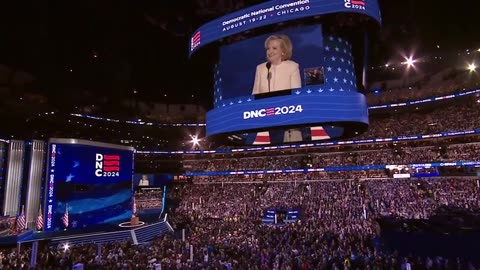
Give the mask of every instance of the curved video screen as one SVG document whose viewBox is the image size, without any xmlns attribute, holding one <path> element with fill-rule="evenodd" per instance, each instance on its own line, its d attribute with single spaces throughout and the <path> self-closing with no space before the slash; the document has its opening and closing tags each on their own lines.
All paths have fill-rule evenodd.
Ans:
<svg viewBox="0 0 480 270">
<path fill-rule="evenodd" d="M 226 37 L 253 29 L 286 21 L 297 20 L 303 18 L 332 14 L 343 13 L 353 13 L 365 15 L 380 23 L 381 19 L 379 7 L 377 0 L 331 0 L 327 1 L 323 0 L 270 0 L 226 15 L 205 24 L 198 28 L 192 35 L 190 39 L 190 55 L 202 47 L 215 41 Z"/>
<path fill-rule="evenodd" d="M 321 25 L 308 25 L 266 34 L 243 40 L 221 47 L 219 62 L 214 71 L 214 108 L 207 113 L 207 136 L 219 134 L 235 134 L 244 139 L 247 144 L 265 144 L 328 139 L 341 136 L 345 133 L 346 126 L 351 124 L 364 128 L 368 126 L 368 114 L 365 96 L 357 91 L 354 60 L 352 54 L 352 45 L 348 39 L 339 35 L 324 32 Z"/>
</svg>

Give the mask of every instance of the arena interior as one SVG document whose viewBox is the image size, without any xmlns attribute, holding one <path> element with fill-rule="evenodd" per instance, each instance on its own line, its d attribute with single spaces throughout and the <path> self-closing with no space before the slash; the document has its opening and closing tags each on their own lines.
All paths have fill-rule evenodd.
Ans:
<svg viewBox="0 0 480 270">
<path fill-rule="evenodd" d="M 367 67 L 367 87 L 362 90 L 367 100 L 369 123 L 368 129 L 351 136 L 315 142 L 291 142 L 274 145 L 240 145 L 232 135 L 218 138 L 206 137 L 206 112 L 213 108 L 211 47 L 192 61 L 187 54 L 190 36 L 199 25 L 231 12 L 266 1 L 250 0 L 198 0 L 182 3 L 145 1 L 141 3 L 87 0 L 81 3 L 52 3 L 41 1 L 28 6 L 14 2 L 6 19 L 0 54 L 0 209 L 0 269 L 265 269 L 272 270 L 357 269 L 441 269 L 469 270 L 480 269 L 480 104 L 480 43 L 476 34 L 473 9 L 464 3 L 454 3 L 463 11 L 453 17 L 459 23 L 452 29 L 442 18 L 452 15 L 447 7 L 428 10 L 427 3 L 379 1 L 383 22 L 379 32 L 371 38 Z M 46 144 L 50 138 L 72 138 L 134 147 L 134 182 L 149 176 L 150 184 L 134 186 L 134 211 L 148 227 L 164 221 L 165 228 L 143 242 L 140 235 L 128 239 L 99 237 L 111 229 L 104 227 L 95 232 L 72 228 L 73 208 L 67 227 L 53 236 L 42 231 L 44 225 L 42 203 L 29 211 L 26 221 L 24 205 L 35 195 L 25 190 L 31 180 L 28 169 L 13 177 L 7 168 L 14 152 L 12 145 L 21 144 L 30 149 L 39 143 Z M 19 178 L 18 203 L 11 209 L 8 181 Z M 43 202 L 47 183 L 44 175 L 42 181 L 39 201 Z M 95 235 L 86 240 L 80 234 Z M 432 6 L 444 3 L 427 1 Z"/>
</svg>

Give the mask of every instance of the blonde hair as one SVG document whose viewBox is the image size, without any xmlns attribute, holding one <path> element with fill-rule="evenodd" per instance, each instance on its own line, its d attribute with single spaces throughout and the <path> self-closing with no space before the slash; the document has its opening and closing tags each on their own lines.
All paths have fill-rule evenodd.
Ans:
<svg viewBox="0 0 480 270">
<path fill-rule="evenodd" d="M 280 42 L 280 46 L 282 51 L 282 61 L 285 61 L 291 59 L 292 55 L 293 47 L 292 43 L 290 39 L 287 35 L 271 35 L 266 39 L 264 45 L 266 50 L 267 48 L 268 50 L 268 44 L 272 41 L 277 40 Z"/>
</svg>

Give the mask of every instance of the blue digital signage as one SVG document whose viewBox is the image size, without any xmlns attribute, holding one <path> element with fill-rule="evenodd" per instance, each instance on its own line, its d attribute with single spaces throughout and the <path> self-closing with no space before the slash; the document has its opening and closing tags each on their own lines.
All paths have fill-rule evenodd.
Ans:
<svg viewBox="0 0 480 270">
<path fill-rule="evenodd" d="M 196 30 L 191 37 L 190 42 L 190 55 L 201 47 L 220 39 L 252 29 L 264 26 L 292 20 L 321 15 L 337 13 L 356 13 L 368 16 L 380 23 L 381 17 L 378 2 L 377 0 L 299 0 L 295 1 L 287 0 L 272 0 L 229 14 L 203 25 Z"/>
<path fill-rule="evenodd" d="M 46 185 L 44 230 L 49 231 L 67 229 L 85 228 L 93 225 L 111 223 L 119 223 L 129 219 L 132 214 L 132 186 L 134 149 L 130 147 L 72 139 L 51 139 L 49 143 L 49 149 Z M 68 224 L 66 227 L 63 220 L 68 207 Z"/>
<path fill-rule="evenodd" d="M 220 60 L 214 73 L 214 109 L 207 113 L 207 136 L 225 133 L 234 133 L 269 130 L 273 128 L 289 128 L 293 126 L 330 124 L 329 126 L 340 126 L 345 123 L 356 123 L 368 127 L 368 111 L 364 95 L 357 92 L 357 82 L 352 51 L 352 45 L 346 38 L 323 32 L 321 25 L 309 25 L 262 35 L 225 46 L 220 49 Z M 276 66 L 266 67 L 275 56 L 276 52 L 264 49 L 272 38 L 279 38 L 289 43 L 290 50 L 281 50 L 283 54 L 288 53 L 289 59 Z M 327 137 L 331 138 L 343 135 L 343 131 L 339 133 L 329 133 Z M 289 66 L 293 66 L 293 72 L 289 71 Z M 261 84 L 269 86 L 261 88 Z M 274 138 L 272 133 L 269 138 Z"/>
<path fill-rule="evenodd" d="M 368 125 L 368 112 L 364 95 L 356 92 L 321 92 L 305 89 L 303 90 L 298 90 L 291 95 L 282 97 L 274 97 L 266 99 L 253 101 L 253 99 L 226 105 L 216 109 L 212 110 L 207 113 L 207 136 L 227 132 L 238 131 L 276 126 L 289 126 L 310 123 L 322 122 L 326 123 L 331 122 L 359 122 Z"/>
<path fill-rule="evenodd" d="M 355 65 L 351 37 L 345 32 L 333 30 L 328 21 L 318 20 L 304 24 L 279 27 L 269 33 L 258 34 L 252 33 L 229 43 L 225 42 L 220 48 L 219 60 L 214 69 L 214 108 L 207 113 L 207 136 L 224 134 L 235 135 L 244 134 L 243 142 L 249 144 L 279 144 L 289 142 L 324 140 L 362 132 L 368 127 L 368 112 L 364 96 L 358 92 L 358 80 L 356 74 L 360 73 L 360 67 Z M 190 54 L 202 46 L 220 39 L 267 25 L 321 15 L 337 13 L 355 13 L 370 17 L 372 21 L 380 23 L 381 18 L 377 0 L 299 0 L 295 1 L 273 0 L 229 14 L 204 25 L 194 32 L 190 41 Z M 358 31 L 362 32 L 365 28 L 358 27 Z M 338 18 L 339 25 L 343 19 Z"/>
</svg>

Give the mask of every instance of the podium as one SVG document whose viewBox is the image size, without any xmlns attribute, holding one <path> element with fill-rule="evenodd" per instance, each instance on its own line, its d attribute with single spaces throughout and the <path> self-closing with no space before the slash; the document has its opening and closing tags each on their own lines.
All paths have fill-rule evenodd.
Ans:
<svg viewBox="0 0 480 270">
<path fill-rule="evenodd" d="M 254 99 L 256 100 L 268 98 L 274 97 L 291 95 L 292 94 L 292 90 L 290 89 L 286 89 L 284 90 L 279 90 L 267 92 L 256 94 L 254 95 Z"/>
<path fill-rule="evenodd" d="M 132 216 L 131 219 L 130 224 L 136 226 L 134 225 L 139 225 L 139 217 L 135 216 Z"/>
<path fill-rule="evenodd" d="M 130 228 L 139 227 L 145 225 L 145 222 L 141 221 L 140 221 L 138 216 L 132 215 L 130 221 L 123 222 L 119 224 L 119 227 L 126 228 Z"/>
</svg>

